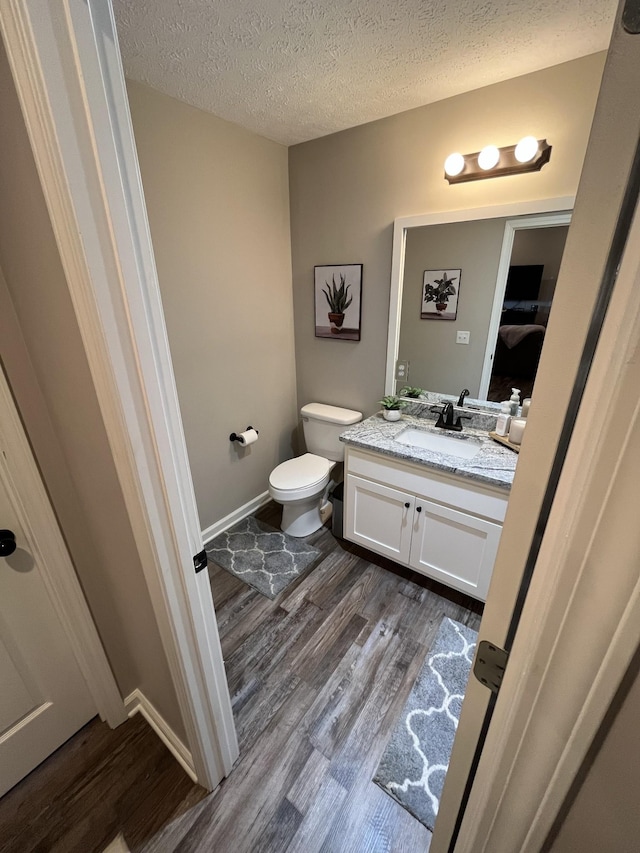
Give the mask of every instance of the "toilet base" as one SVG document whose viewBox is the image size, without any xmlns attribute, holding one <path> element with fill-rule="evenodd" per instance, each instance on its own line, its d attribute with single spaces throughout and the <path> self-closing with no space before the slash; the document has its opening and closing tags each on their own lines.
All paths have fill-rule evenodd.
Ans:
<svg viewBox="0 0 640 853">
<path fill-rule="evenodd" d="M 301 538 L 309 535 L 320 529 L 325 521 L 321 513 L 321 507 L 324 511 L 324 506 L 318 497 L 311 504 L 304 502 L 294 502 L 290 504 L 283 505 L 283 512 L 281 528 L 284 533 L 296 538 Z"/>
</svg>

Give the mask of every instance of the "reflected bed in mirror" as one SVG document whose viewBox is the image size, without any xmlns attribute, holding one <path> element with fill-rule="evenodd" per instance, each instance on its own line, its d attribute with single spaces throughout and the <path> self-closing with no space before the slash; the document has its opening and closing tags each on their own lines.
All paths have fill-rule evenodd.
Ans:
<svg viewBox="0 0 640 853">
<path fill-rule="evenodd" d="M 398 393 L 406 385 L 421 387 L 438 394 L 457 396 L 464 387 L 470 389 L 470 399 L 497 401 L 508 399 L 514 386 L 521 389 L 523 398 L 531 395 L 571 215 L 573 197 L 400 218 L 395 223 L 385 393 Z M 439 271 L 455 272 L 456 316 L 444 306 L 426 315 L 424 309 L 426 271 L 430 277 L 430 295 Z M 408 362 L 408 369 L 400 382 L 395 380 L 397 361 Z"/>
</svg>

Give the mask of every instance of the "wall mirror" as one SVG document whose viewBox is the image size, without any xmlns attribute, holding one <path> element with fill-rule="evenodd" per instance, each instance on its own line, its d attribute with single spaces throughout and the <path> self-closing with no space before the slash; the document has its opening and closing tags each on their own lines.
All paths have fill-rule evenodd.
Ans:
<svg viewBox="0 0 640 853">
<path fill-rule="evenodd" d="M 545 200 L 405 217 L 395 220 L 385 390 L 386 394 L 398 393 L 406 385 L 442 394 L 458 395 L 463 388 L 468 388 L 473 399 L 498 401 L 508 399 L 513 383 L 523 391 L 522 398 L 531 394 L 573 206 L 573 196 Z M 407 367 L 402 375 L 397 368 L 404 363 Z"/>
</svg>

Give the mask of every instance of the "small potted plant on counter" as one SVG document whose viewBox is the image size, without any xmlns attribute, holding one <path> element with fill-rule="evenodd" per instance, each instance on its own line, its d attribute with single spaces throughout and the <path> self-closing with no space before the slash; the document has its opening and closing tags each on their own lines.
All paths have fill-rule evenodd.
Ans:
<svg viewBox="0 0 640 853">
<path fill-rule="evenodd" d="M 414 399 L 419 399 L 425 393 L 423 389 L 416 387 L 406 386 L 399 391 L 399 396 Z"/>
<path fill-rule="evenodd" d="M 325 296 L 330 310 L 328 316 L 331 326 L 331 332 L 339 335 L 344 319 L 345 310 L 352 304 L 352 297 L 348 297 L 348 292 L 351 285 L 346 285 L 346 276 L 340 273 L 340 286 L 336 286 L 335 275 L 333 276 L 331 285 L 326 281 L 327 288 L 322 291 Z"/>
<path fill-rule="evenodd" d="M 399 420 L 401 416 L 401 409 L 405 407 L 407 403 L 396 396 L 392 395 L 388 395 L 379 401 L 382 406 L 382 410 L 383 416 L 386 420 L 393 421 Z"/>
</svg>

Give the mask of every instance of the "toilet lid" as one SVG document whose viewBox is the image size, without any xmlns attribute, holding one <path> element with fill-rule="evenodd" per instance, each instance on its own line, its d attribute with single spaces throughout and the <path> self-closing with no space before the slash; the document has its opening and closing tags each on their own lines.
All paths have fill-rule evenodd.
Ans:
<svg viewBox="0 0 640 853">
<path fill-rule="evenodd" d="M 284 462 L 277 466 L 272 472 L 269 479 L 272 486 L 277 489 L 284 490 L 293 490 L 305 487 L 310 487 L 326 478 L 333 465 L 328 459 L 308 453 Z"/>
</svg>

